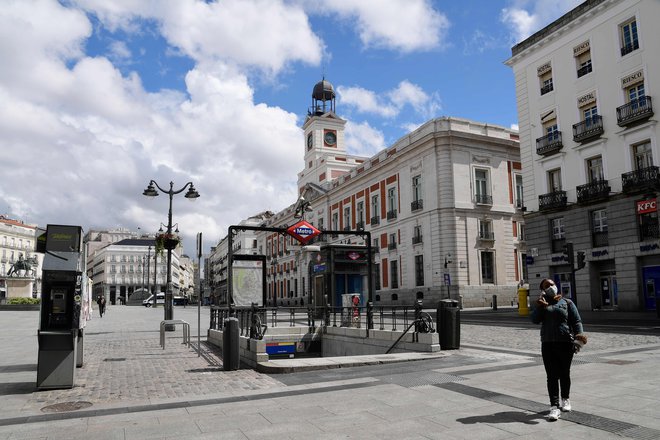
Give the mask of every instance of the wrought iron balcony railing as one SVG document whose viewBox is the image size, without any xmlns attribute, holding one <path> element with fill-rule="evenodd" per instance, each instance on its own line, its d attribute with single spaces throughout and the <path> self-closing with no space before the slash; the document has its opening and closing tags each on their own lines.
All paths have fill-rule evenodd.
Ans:
<svg viewBox="0 0 660 440">
<path fill-rule="evenodd" d="M 617 108 L 617 124 L 623 127 L 649 118 L 653 116 L 652 101 L 651 97 L 647 96 L 632 100 L 628 103 Z"/>
<path fill-rule="evenodd" d="M 574 125 L 573 126 L 573 140 L 576 142 L 585 142 L 601 136 L 604 131 L 602 115 L 595 115 Z"/>
<path fill-rule="evenodd" d="M 420 235 L 416 235 L 412 237 L 412 244 L 419 244 L 423 242 L 421 233 Z"/>
<path fill-rule="evenodd" d="M 566 191 L 558 190 L 547 194 L 539 195 L 539 210 L 546 210 L 566 208 L 567 204 L 567 200 Z"/>
<path fill-rule="evenodd" d="M 372 226 L 379 225 L 380 221 L 380 217 L 378 216 L 374 216 L 370 218 L 370 223 Z"/>
<path fill-rule="evenodd" d="M 416 200 L 411 202 L 411 211 L 414 211 L 423 209 L 423 200 L 421 199 Z"/>
<path fill-rule="evenodd" d="M 592 66 L 590 63 L 586 65 L 577 70 L 577 77 L 579 78 L 587 74 L 592 72 Z"/>
<path fill-rule="evenodd" d="M 582 185 L 576 187 L 577 197 L 577 201 L 580 203 L 589 203 L 601 200 L 608 197 L 611 190 L 608 180 L 598 180 Z"/>
<path fill-rule="evenodd" d="M 646 224 L 640 225 L 640 240 L 651 239 L 655 239 L 660 238 L 660 229 L 657 221 L 651 222 Z"/>
<path fill-rule="evenodd" d="M 632 42 L 621 47 L 621 56 L 624 56 L 630 53 L 639 48 L 639 44 L 638 40 L 636 40 Z"/>
<path fill-rule="evenodd" d="M 593 247 L 604 247 L 609 245 L 608 232 L 606 231 L 600 231 L 596 232 L 592 232 L 592 241 Z"/>
<path fill-rule="evenodd" d="M 660 169 L 656 166 L 651 166 L 622 174 L 622 186 L 623 192 L 630 194 L 647 190 L 656 190 L 660 189 Z"/>
<path fill-rule="evenodd" d="M 485 205 L 491 205 L 493 204 L 492 197 L 491 195 L 487 194 L 475 194 L 475 202 L 476 204 Z"/>
<path fill-rule="evenodd" d="M 543 95 L 550 92 L 554 90 L 553 85 L 553 83 L 551 83 L 541 87 L 540 92 L 541 95 Z"/>
<path fill-rule="evenodd" d="M 479 239 L 485 241 L 494 241 L 495 237 L 494 236 L 494 232 L 490 231 L 479 231 Z"/>
<path fill-rule="evenodd" d="M 556 131 L 544 136 L 536 139 L 537 153 L 539 155 L 545 156 L 557 153 L 563 148 L 562 135 L 561 131 Z"/>
<path fill-rule="evenodd" d="M 517 209 L 521 209 L 524 207 L 524 203 L 522 198 L 518 198 L 514 200 L 514 204 L 516 208 Z"/>
<path fill-rule="evenodd" d="M 396 210 L 392 210 L 387 212 L 387 220 L 397 219 L 397 212 Z"/>
<path fill-rule="evenodd" d="M 356 229 L 359 230 L 364 230 L 364 221 L 360 221 L 356 222 Z"/>
<path fill-rule="evenodd" d="M 395 242 L 391 242 L 389 243 L 388 244 L 388 250 L 393 250 L 397 248 L 397 243 Z"/>
</svg>

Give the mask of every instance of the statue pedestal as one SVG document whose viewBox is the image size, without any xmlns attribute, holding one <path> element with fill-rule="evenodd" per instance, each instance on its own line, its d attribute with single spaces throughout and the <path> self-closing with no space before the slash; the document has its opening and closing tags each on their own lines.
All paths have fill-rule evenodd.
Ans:
<svg viewBox="0 0 660 440">
<path fill-rule="evenodd" d="M 30 277 L 6 277 L 5 280 L 6 290 L 7 294 L 7 298 L 19 297 L 32 298 L 33 287 L 34 279 Z"/>
</svg>

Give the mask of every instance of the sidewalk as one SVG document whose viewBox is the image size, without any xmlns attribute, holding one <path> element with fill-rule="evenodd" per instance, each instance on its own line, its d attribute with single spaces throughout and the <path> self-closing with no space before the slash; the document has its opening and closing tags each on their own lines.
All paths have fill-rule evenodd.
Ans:
<svg viewBox="0 0 660 440">
<path fill-rule="evenodd" d="M 86 330 L 85 366 L 78 370 L 74 389 L 35 392 L 37 352 L 36 329 L 38 312 L 0 312 L 0 341 L 4 352 L 0 361 L 2 408 L 0 415 L 0 440 L 18 438 L 76 439 L 133 439 L 160 438 L 175 439 L 346 438 L 375 439 L 432 438 L 453 439 L 626 438 L 645 439 L 660 438 L 660 422 L 656 416 L 660 401 L 660 378 L 654 373 L 660 366 L 660 338 L 656 336 L 594 333 L 585 351 L 577 356 L 573 368 L 573 412 L 554 423 L 544 420 L 547 403 L 543 368 L 539 361 L 538 330 L 462 325 L 462 350 L 441 352 L 430 359 L 406 362 L 398 356 L 375 357 L 368 362 L 394 362 L 353 368 L 339 368 L 290 374 L 267 375 L 248 370 L 225 372 L 216 352 L 203 344 L 203 356 L 182 344 L 180 331 L 168 333 L 165 351 L 158 344 L 158 326 L 164 310 L 111 306 L 102 320 L 96 315 Z M 175 308 L 174 317 L 190 322 L 193 343 L 197 341 L 197 308 Z M 276 361 L 289 368 L 296 362 L 314 362 L 310 359 Z M 203 310 L 202 329 L 208 324 L 208 311 Z M 71 412 L 75 403 L 84 408 Z"/>
</svg>

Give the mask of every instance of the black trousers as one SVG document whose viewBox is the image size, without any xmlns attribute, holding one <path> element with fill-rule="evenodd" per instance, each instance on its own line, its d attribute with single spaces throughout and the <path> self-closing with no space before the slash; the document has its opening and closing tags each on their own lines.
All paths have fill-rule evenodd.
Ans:
<svg viewBox="0 0 660 440">
<path fill-rule="evenodd" d="M 570 369 L 574 353 L 572 342 L 542 342 L 542 356 L 547 378 L 547 388 L 551 406 L 559 406 L 560 388 L 561 386 L 561 397 L 567 400 L 570 396 L 571 381 L 570 376 Z"/>
</svg>

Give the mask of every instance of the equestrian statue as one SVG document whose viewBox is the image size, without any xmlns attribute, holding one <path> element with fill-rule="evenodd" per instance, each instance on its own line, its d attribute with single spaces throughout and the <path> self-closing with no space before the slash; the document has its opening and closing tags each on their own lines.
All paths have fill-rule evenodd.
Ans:
<svg viewBox="0 0 660 440">
<path fill-rule="evenodd" d="M 20 273 L 21 271 L 23 277 L 35 274 L 35 268 L 37 265 L 37 257 L 31 257 L 24 259 L 22 253 L 16 262 L 12 264 L 7 274 L 8 277 L 15 276 L 21 276 Z"/>
</svg>

